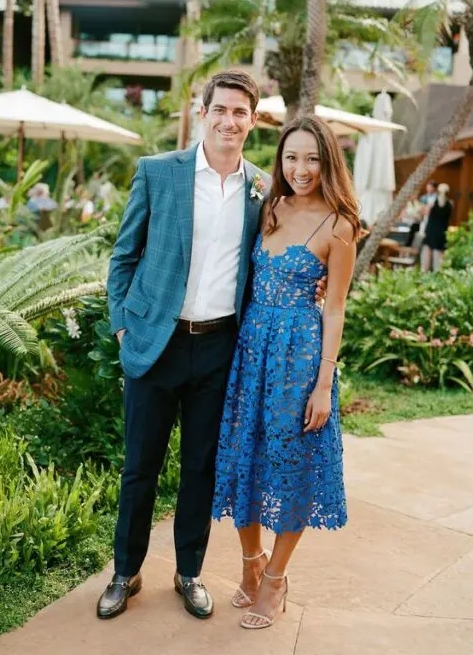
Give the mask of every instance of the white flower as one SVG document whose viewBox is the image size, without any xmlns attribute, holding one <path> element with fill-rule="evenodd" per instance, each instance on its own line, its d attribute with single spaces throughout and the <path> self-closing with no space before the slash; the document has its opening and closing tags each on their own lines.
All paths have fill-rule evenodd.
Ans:
<svg viewBox="0 0 473 655">
<path fill-rule="evenodd" d="M 68 335 L 73 339 L 79 339 L 81 335 L 80 326 L 74 318 L 67 317 L 65 324 Z"/>
<path fill-rule="evenodd" d="M 258 198 L 260 201 L 264 199 L 264 193 L 266 186 L 263 180 L 259 174 L 257 174 L 253 177 L 252 184 L 250 191 L 250 198 L 253 199 Z"/>
<path fill-rule="evenodd" d="M 64 308 L 63 310 L 62 308 L 62 313 L 65 319 L 75 319 L 76 314 L 75 313 L 75 309 L 73 308 Z"/>
</svg>

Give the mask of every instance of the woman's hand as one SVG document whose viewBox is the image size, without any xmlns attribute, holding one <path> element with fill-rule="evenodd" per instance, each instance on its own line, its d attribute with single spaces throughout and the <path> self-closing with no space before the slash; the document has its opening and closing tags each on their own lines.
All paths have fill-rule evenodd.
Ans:
<svg viewBox="0 0 473 655">
<path fill-rule="evenodd" d="M 317 386 L 311 394 L 307 403 L 304 421 L 304 433 L 322 428 L 326 423 L 329 417 L 331 410 L 331 387 L 321 388 Z"/>
</svg>

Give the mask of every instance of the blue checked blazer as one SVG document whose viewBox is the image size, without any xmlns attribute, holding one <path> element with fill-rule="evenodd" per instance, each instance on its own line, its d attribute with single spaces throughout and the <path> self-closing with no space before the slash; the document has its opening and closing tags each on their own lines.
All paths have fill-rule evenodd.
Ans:
<svg viewBox="0 0 473 655">
<path fill-rule="evenodd" d="M 120 350 L 120 359 L 124 372 L 133 379 L 143 376 L 159 358 L 174 331 L 184 303 L 192 249 L 195 166 L 197 146 L 190 149 L 139 158 L 130 194 L 110 262 L 107 287 L 112 334 L 125 327 Z M 270 187 L 270 177 L 245 159 L 245 213 L 237 283 L 235 310 L 238 322 L 240 320 L 254 241 L 259 228 L 259 218 L 262 200 L 249 198 L 254 175 L 259 174 L 264 180 L 268 191 Z"/>
</svg>

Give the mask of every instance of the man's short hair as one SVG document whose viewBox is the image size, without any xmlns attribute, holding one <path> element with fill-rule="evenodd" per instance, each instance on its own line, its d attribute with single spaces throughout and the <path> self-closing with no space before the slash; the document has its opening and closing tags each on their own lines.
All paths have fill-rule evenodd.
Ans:
<svg viewBox="0 0 473 655">
<path fill-rule="evenodd" d="M 259 90 L 255 81 L 250 75 L 245 72 L 237 70 L 229 70 L 220 72 L 212 76 L 203 89 L 203 104 L 206 110 L 208 110 L 213 98 L 215 88 L 222 88 L 237 89 L 243 91 L 248 97 L 250 101 L 251 111 L 254 112 L 259 101 Z"/>
</svg>

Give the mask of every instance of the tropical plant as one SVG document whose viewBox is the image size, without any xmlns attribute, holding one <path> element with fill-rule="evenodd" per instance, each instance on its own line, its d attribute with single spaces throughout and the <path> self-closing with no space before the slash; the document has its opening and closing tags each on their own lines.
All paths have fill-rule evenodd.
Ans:
<svg viewBox="0 0 473 655">
<path fill-rule="evenodd" d="M 416 195 L 419 189 L 438 166 L 457 135 L 466 124 L 471 113 L 473 105 L 473 75 L 463 96 L 456 108 L 450 121 L 441 131 L 426 156 L 410 176 L 397 195 L 389 209 L 379 218 L 357 260 L 354 276 L 355 281 L 367 270 L 371 261 L 378 249 L 380 242 L 388 233 L 411 198 Z M 463 23 L 469 44 L 470 62 L 473 70 L 473 0 L 464 0 L 467 8 L 463 17 Z"/>
<path fill-rule="evenodd" d="M 72 237 L 62 237 L 12 253 L 0 254 L 0 356 L 16 358 L 38 353 L 38 342 L 36 330 L 30 323 L 61 308 L 74 305 L 80 297 L 104 293 L 104 286 L 109 250 L 106 238 L 114 228 L 106 225 L 91 233 Z"/>
<path fill-rule="evenodd" d="M 95 530 L 100 514 L 98 510 L 101 506 L 107 511 L 116 502 L 118 486 L 115 475 L 112 483 L 112 474 L 102 471 L 95 466 L 79 466 L 73 478 L 60 477 L 51 463 L 46 469 L 39 469 L 29 453 L 25 441 L 19 438 L 8 428 L 0 428 L 0 582 L 8 581 L 20 572 L 39 572 L 54 563 L 62 562 L 68 558 L 72 549 Z"/>
<path fill-rule="evenodd" d="M 408 384 L 442 385 L 449 380 L 458 380 L 473 363 L 473 279 L 469 271 L 443 269 L 438 273 L 426 274 L 416 270 L 392 270 L 380 269 L 378 276 L 371 276 L 359 283 L 348 299 L 343 346 L 341 355 L 349 370 L 360 371 L 373 371 L 381 375 L 400 377 Z"/>
</svg>

